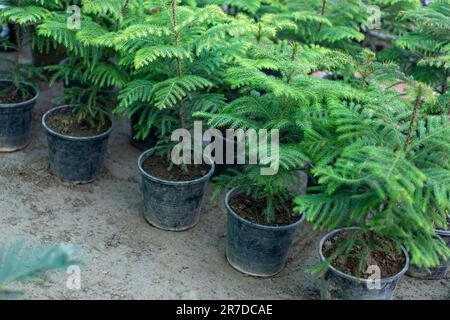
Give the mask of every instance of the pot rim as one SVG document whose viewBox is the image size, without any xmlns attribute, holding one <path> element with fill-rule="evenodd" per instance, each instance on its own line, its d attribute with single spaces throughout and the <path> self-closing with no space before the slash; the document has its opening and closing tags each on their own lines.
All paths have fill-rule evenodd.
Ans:
<svg viewBox="0 0 450 320">
<path fill-rule="evenodd" d="M 336 234 L 343 231 L 354 230 L 359 230 L 362 228 L 356 227 L 348 227 L 336 229 L 330 232 L 323 237 L 320 242 L 319 247 L 319 255 L 321 262 L 324 262 L 326 259 L 322 252 L 323 246 L 325 242 Z M 399 278 L 406 273 L 409 268 L 410 262 L 410 258 L 408 253 L 405 248 L 401 246 L 402 251 L 405 257 L 405 262 L 404 266 L 402 270 L 396 274 L 388 277 L 382 278 L 379 280 L 384 283 L 391 282 Z M 337 269 L 330 264 L 328 266 L 329 270 L 338 275 L 346 279 L 347 279 L 363 283 L 369 283 L 373 282 L 372 280 L 364 279 L 353 276 L 345 273 Z"/>
<path fill-rule="evenodd" d="M 229 202 L 234 193 L 239 192 L 239 188 L 235 187 L 227 192 L 226 196 L 224 201 L 225 207 L 229 213 L 230 213 L 236 218 L 242 222 L 248 225 L 259 229 L 266 230 L 273 230 L 271 231 L 278 230 L 290 229 L 300 225 L 305 221 L 306 215 L 307 214 L 303 213 L 300 219 L 294 223 L 288 225 L 276 226 L 272 226 L 264 225 L 252 222 L 246 219 L 245 219 L 238 214 L 230 207 Z"/>
<path fill-rule="evenodd" d="M 34 94 L 32 98 L 22 102 L 7 104 L 1 104 L 0 102 L 0 109 L 11 109 L 15 108 L 20 107 L 34 103 L 35 103 L 38 98 L 40 94 L 40 89 L 36 86 L 28 82 L 24 81 L 19 81 L 20 83 L 25 85 L 32 89 L 34 92 Z M 4 79 L 0 79 L 0 83 L 5 82 L 12 83 L 12 80 Z"/>
<path fill-rule="evenodd" d="M 450 230 L 437 229 L 436 232 L 439 236 L 448 237 L 450 237 Z"/>
<path fill-rule="evenodd" d="M 111 125 L 109 129 L 97 135 L 93 136 L 83 137 L 79 137 L 67 135 L 57 132 L 49 127 L 46 123 L 48 116 L 52 113 L 57 110 L 68 108 L 77 108 L 77 105 L 63 105 L 52 108 L 43 114 L 41 122 L 47 132 L 58 137 L 68 140 L 75 141 L 84 141 L 97 139 L 105 137 L 111 134 L 115 126 L 116 122 L 114 116 L 108 114 L 109 118 L 111 122 Z"/>
<path fill-rule="evenodd" d="M 185 181 L 174 181 L 162 179 L 156 177 L 150 174 L 143 169 L 142 165 L 145 160 L 151 156 L 153 152 L 162 147 L 154 147 L 143 152 L 139 157 L 137 161 L 138 167 L 141 175 L 150 180 L 161 184 L 173 186 L 182 186 L 196 184 L 201 183 L 205 181 L 210 179 L 215 170 L 215 166 L 214 162 L 210 159 L 210 168 L 209 172 L 205 175 L 199 178 L 193 180 Z"/>
</svg>

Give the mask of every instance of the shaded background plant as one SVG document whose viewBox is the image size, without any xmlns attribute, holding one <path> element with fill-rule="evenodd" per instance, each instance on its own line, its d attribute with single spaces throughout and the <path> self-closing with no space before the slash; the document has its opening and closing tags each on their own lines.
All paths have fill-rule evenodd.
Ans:
<svg viewBox="0 0 450 320">
<path fill-rule="evenodd" d="M 359 226 L 364 234 L 373 235 L 366 238 L 360 257 L 363 268 L 370 254 L 375 235 L 392 242 L 398 246 L 403 245 L 410 253 L 414 264 L 426 267 L 437 266 L 441 260 L 448 259 L 450 253 L 442 239 L 436 237 L 435 227 L 447 228 L 448 211 L 450 206 L 449 189 L 450 168 L 448 163 L 450 128 L 447 116 L 431 116 L 421 110 L 424 103 L 433 100 L 432 90 L 421 83 L 412 83 L 414 90 L 414 100 L 399 99 L 397 91 L 382 89 L 374 84 L 365 89 L 365 98 L 357 103 L 351 101 L 329 105 L 326 111 L 328 115 L 327 121 L 318 121 L 307 131 L 304 145 L 313 164 L 312 172 L 320 185 L 312 189 L 310 194 L 296 197 L 297 213 L 307 213 L 307 218 L 317 228 L 330 230 L 341 227 Z M 356 245 L 352 237 L 344 241 L 338 254 L 347 252 Z M 319 269 L 325 268 L 336 255 L 332 255 Z"/>
</svg>

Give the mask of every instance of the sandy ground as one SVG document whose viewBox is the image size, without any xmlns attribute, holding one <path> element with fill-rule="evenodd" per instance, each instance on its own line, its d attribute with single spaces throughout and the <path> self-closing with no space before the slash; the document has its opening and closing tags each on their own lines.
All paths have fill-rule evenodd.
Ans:
<svg viewBox="0 0 450 320">
<path fill-rule="evenodd" d="M 142 217 L 142 204 L 136 160 L 140 153 L 129 144 L 129 125 L 126 119 L 120 121 L 111 138 L 108 155 L 103 173 L 97 181 L 88 185 L 73 185 L 61 182 L 50 174 L 48 167 L 46 138 L 40 122 L 41 115 L 52 106 L 51 100 L 60 88 L 50 89 L 43 87 L 36 108 L 32 143 L 23 151 L 9 154 L 0 154 L 0 242 L 11 242 L 18 239 L 25 239 L 31 243 L 68 243 L 79 245 L 78 257 L 85 261 L 81 268 L 81 290 L 70 290 L 65 286 L 69 275 L 62 271 L 50 273 L 44 285 L 30 284 L 20 285 L 25 291 L 25 299 L 265 299 L 316 299 L 320 298 L 318 278 L 303 271 L 318 261 L 316 251 L 321 234 L 313 231 L 310 225 L 304 224 L 298 233 L 286 267 L 277 277 L 262 279 L 242 275 L 227 264 L 225 256 L 226 226 L 226 217 L 221 200 L 214 203 L 205 202 L 200 223 L 193 229 L 180 233 L 165 232 L 152 227 Z M 438 281 L 422 281 L 404 277 L 395 299 L 450 299 L 450 274 L 447 279 Z"/>
</svg>

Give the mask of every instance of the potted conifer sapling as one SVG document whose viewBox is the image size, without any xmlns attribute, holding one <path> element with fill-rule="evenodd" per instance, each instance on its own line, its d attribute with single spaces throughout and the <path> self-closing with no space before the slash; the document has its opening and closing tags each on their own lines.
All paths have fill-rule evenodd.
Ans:
<svg viewBox="0 0 450 320">
<path fill-rule="evenodd" d="M 333 230 L 322 239 L 319 248 L 320 264 L 310 270 L 322 274 L 322 299 L 390 299 L 394 296 L 398 283 L 407 270 L 411 259 L 412 263 L 422 267 L 435 267 L 450 257 L 450 251 L 443 239 L 437 236 L 434 225 L 447 228 L 449 163 L 443 155 L 449 153 L 449 119 L 441 116 L 429 116 L 421 112 L 421 105 L 431 96 L 425 86 L 417 84 L 412 105 L 398 99 L 394 91 L 366 87 L 366 98 L 358 103 L 342 101 L 328 106 L 327 111 L 330 116 L 328 123 L 315 122 L 304 144 L 315 167 L 312 171 L 319 184 L 312 193 L 298 196 L 296 200 L 298 212 L 306 212 L 308 218 L 317 228 Z"/>
<path fill-rule="evenodd" d="M 5 25 L 14 24 L 15 42 L 15 52 L 13 61 L 6 60 L 12 66 L 5 70 L 1 70 L 0 91 L 0 152 L 13 152 L 25 148 L 30 142 L 30 138 L 34 106 L 39 95 L 39 91 L 38 86 L 29 82 L 34 82 L 33 79 L 42 79 L 41 70 L 30 65 L 21 63 L 22 42 L 22 29 L 30 23 L 39 18 L 39 13 L 28 15 L 25 6 L 19 2 L 13 7 L 9 6 L 0 8 L 0 22 Z"/>
<path fill-rule="evenodd" d="M 191 128 L 191 112 L 193 107 L 209 104 L 217 96 L 209 93 L 208 89 L 214 86 L 214 81 L 221 68 L 236 51 L 241 52 L 235 41 L 224 41 L 239 33 L 239 28 L 229 23 L 231 19 L 224 14 L 218 6 L 207 6 L 203 8 L 180 6 L 174 1 L 160 1 L 160 8 L 146 17 L 146 24 L 133 25 L 116 34 L 109 42 L 118 50 L 121 57 L 119 63 L 130 67 L 134 72 L 134 79 L 127 84 L 119 96 L 120 103 L 116 111 L 128 114 L 141 113 L 138 125 L 139 136 L 144 139 L 152 132 L 158 132 L 157 146 L 143 153 L 137 163 L 142 176 L 142 188 L 144 199 L 144 216 L 150 224 L 164 230 L 179 231 L 188 229 L 197 224 L 207 184 L 214 170 L 214 165 L 207 157 L 195 163 L 188 161 L 174 162 L 171 149 L 175 145 L 171 140 L 172 131 L 176 129 L 186 132 Z M 191 153 L 193 149 L 186 147 L 183 152 Z M 203 30 L 198 33 L 192 30 Z"/>
<path fill-rule="evenodd" d="M 226 194 L 225 203 L 228 219 L 227 247 L 226 252 L 229 263 L 236 269 L 247 274 L 264 277 L 275 275 L 283 269 L 292 243 L 295 232 L 303 221 L 304 215 L 299 215 L 293 212 L 293 199 L 299 188 L 300 180 L 303 176 L 297 171 L 305 169 L 309 162 L 302 150 L 301 143 L 304 137 L 304 128 L 309 126 L 311 108 L 310 101 L 320 101 L 324 90 L 318 89 L 317 80 L 307 75 L 324 61 L 332 66 L 339 58 L 329 50 L 318 47 L 312 48 L 304 47 L 297 43 L 280 42 L 276 44 L 255 45 L 247 51 L 247 57 L 240 60 L 241 67 L 232 67 L 227 70 L 227 80 L 233 89 L 239 89 L 243 96 L 229 103 L 217 113 L 205 112 L 196 112 L 194 116 L 207 119 L 208 126 L 219 128 L 228 128 L 261 132 L 271 133 L 271 141 L 256 141 L 237 141 L 244 145 L 250 160 L 251 153 L 258 158 L 260 166 L 254 165 L 245 166 L 244 172 L 218 178 L 219 185 L 233 189 Z M 274 171 L 267 175 L 261 172 L 261 168 L 270 164 Z M 267 70 L 277 71 L 273 77 Z M 227 153 L 235 151 L 226 149 Z M 331 58 L 323 59 L 324 55 Z M 278 141 L 272 139 L 278 136 Z M 252 36 L 250 41 L 254 43 Z"/>
<path fill-rule="evenodd" d="M 295 234 L 305 217 L 304 215 L 297 215 L 293 210 L 293 195 L 291 186 L 299 184 L 298 177 L 287 169 L 270 176 L 261 175 L 261 166 L 248 166 L 244 172 L 232 176 L 226 175 L 217 178 L 220 187 L 233 187 L 226 195 L 224 204 L 227 214 L 227 236 L 226 257 L 231 266 L 242 273 L 260 277 L 270 277 L 280 272 L 284 268 Z"/>
<path fill-rule="evenodd" d="M 114 118 L 110 113 L 113 108 L 111 97 L 104 93 L 112 87 L 123 85 L 127 75 L 111 61 L 110 54 L 106 49 L 92 42 L 94 37 L 91 32 L 96 31 L 95 35 L 109 33 L 111 26 L 96 16 L 108 5 L 99 1 L 83 7 L 83 13 L 86 20 L 82 22 L 85 27 L 78 30 L 69 29 L 65 21 L 67 17 L 62 13 L 56 13 L 46 18 L 39 27 L 39 35 L 50 38 L 66 47 L 70 55 L 66 63 L 59 65 L 53 80 L 60 78 L 65 79 L 66 86 L 61 100 L 67 104 L 52 109 L 45 113 L 42 119 L 42 123 L 47 133 L 49 149 L 50 168 L 55 175 L 63 180 L 76 183 L 87 183 L 96 179 L 100 174 L 106 154 L 109 137 L 114 127 Z M 111 13 L 112 19 L 119 25 L 127 8 L 118 7 L 116 13 Z"/>
</svg>

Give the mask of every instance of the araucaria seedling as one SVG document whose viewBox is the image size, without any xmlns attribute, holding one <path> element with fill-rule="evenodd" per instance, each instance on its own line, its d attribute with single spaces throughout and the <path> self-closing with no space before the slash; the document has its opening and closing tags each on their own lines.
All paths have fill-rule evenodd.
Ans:
<svg viewBox="0 0 450 320">
<path fill-rule="evenodd" d="M 177 1 L 154 1 L 155 11 L 144 18 L 145 23 L 135 24 L 118 33 L 103 36 L 99 41 L 116 49 L 120 56 L 119 65 L 130 69 L 133 78 L 120 93 L 118 107 L 115 112 L 131 115 L 140 111 L 141 116 L 138 126 L 138 138 L 146 138 L 154 128 L 157 132 L 159 144 L 168 155 L 172 145 L 170 141 L 171 132 L 177 128 L 190 128 L 190 114 L 197 110 L 207 110 L 223 103 L 224 98 L 222 94 L 215 93 L 213 88 L 219 88 L 223 82 L 222 77 L 227 66 L 246 50 L 245 42 L 236 37 L 247 30 L 245 24 L 237 24 L 217 6 L 208 6 L 201 8 L 186 6 L 178 6 Z"/>
<path fill-rule="evenodd" d="M 358 227 L 360 232 L 352 232 L 335 239 L 332 249 L 328 250 L 326 259 L 315 271 L 325 271 L 330 264 L 355 276 L 368 277 L 367 270 L 370 265 L 378 263 L 381 268 L 383 261 L 382 254 L 392 258 L 399 255 L 401 245 L 411 254 L 413 264 L 426 267 L 432 267 L 449 258 L 450 251 L 442 240 L 436 236 L 436 227 L 447 228 L 448 211 L 450 206 L 449 189 L 450 168 L 448 160 L 450 136 L 450 126 L 447 116 L 429 116 L 421 110 L 423 103 L 433 98 L 430 89 L 420 83 L 413 83 L 412 104 L 398 99 L 395 92 L 374 87 L 366 88 L 367 98 L 357 104 L 351 102 L 332 105 L 328 110 L 329 118 L 326 123 L 318 122 L 309 129 L 304 145 L 309 149 L 308 153 L 314 165 L 312 171 L 319 184 L 310 194 L 299 196 L 296 200 L 298 213 L 307 213 L 307 218 L 318 228 L 330 230 L 341 227 Z M 391 276 L 400 270 L 390 271 L 382 268 L 383 276 Z"/>
</svg>

